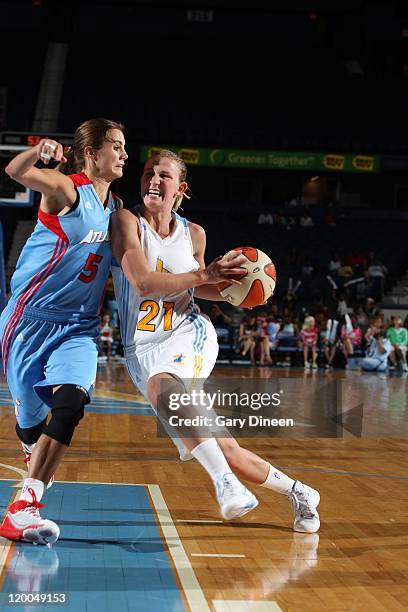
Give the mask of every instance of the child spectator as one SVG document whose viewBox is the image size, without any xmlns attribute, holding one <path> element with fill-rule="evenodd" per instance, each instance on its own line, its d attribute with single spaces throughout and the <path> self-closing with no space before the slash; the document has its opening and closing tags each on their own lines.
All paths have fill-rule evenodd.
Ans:
<svg viewBox="0 0 408 612">
<path fill-rule="evenodd" d="M 312 369 L 317 369 L 317 354 L 318 330 L 316 326 L 315 319 L 313 316 L 307 316 L 304 321 L 300 334 L 301 346 L 303 346 L 304 364 L 305 369 L 307 370 L 310 368 L 310 364 L 308 360 L 309 350 L 312 354 L 312 363 L 311 365 Z"/>
<path fill-rule="evenodd" d="M 341 331 L 341 336 L 343 351 L 346 361 L 350 357 L 354 355 L 356 349 L 360 349 L 362 344 L 362 339 L 363 337 L 362 332 L 358 324 L 356 316 L 353 314 L 350 316 L 346 314 L 345 317 L 345 322 L 342 326 Z"/>
<path fill-rule="evenodd" d="M 386 332 L 386 336 L 392 345 L 392 349 L 389 356 L 391 363 L 390 369 L 393 369 L 400 364 L 401 368 L 404 372 L 408 371 L 406 357 L 408 341 L 408 330 L 402 326 L 403 322 L 401 317 L 397 316 L 393 318 L 393 322 Z"/>
<path fill-rule="evenodd" d="M 275 317 L 272 315 L 267 316 L 267 324 L 266 331 L 268 336 L 269 342 L 269 346 L 270 350 L 275 351 L 279 345 L 278 333 L 280 329 L 280 324 L 275 321 Z"/>
<path fill-rule="evenodd" d="M 262 313 L 257 316 L 256 322 L 257 324 L 257 336 L 256 341 L 259 348 L 259 361 L 260 365 L 268 365 L 272 364 L 272 361 L 270 353 L 270 345 L 268 331 L 268 323 L 267 319 L 266 314 Z"/>
<path fill-rule="evenodd" d="M 364 371 L 370 371 L 385 372 L 388 364 L 388 357 L 392 350 L 392 346 L 389 340 L 383 337 L 381 330 L 373 334 L 371 326 L 366 333 L 366 338 L 368 345 L 366 356 L 362 361 L 361 366 Z"/>
<path fill-rule="evenodd" d="M 246 356 L 249 351 L 251 363 L 255 364 L 255 349 L 256 343 L 255 338 L 255 334 L 257 330 L 256 316 L 252 314 L 247 317 L 243 318 L 240 324 L 239 333 L 239 344 L 240 352 L 241 356 Z"/>
<path fill-rule="evenodd" d="M 98 338 L 98 343 L 100 355 L 99 356 L 103 358 L 105 357 L 109 361 L 112 353 L 113 335 L 113 328 L 110 323 L 110 315 L 111 314 L 107 313 L 102 316 L 101 326 Z M 104 350 L 106 347 L 106 357 Z"/>
<path fill-rule="evenodd" d="M 320 333 L 321 343 L 322 341 L 323 350 L 326 360 L 325 368 L 328 370 L 334 369 L 332 364 L 337 350 L 338 342 L 337 331 L 338 333 L 338 320 L 329 318 L 327 320 L 325 329 L 322 329 Z"/>
<path fill-rule="evenodd" d="M 355 308 L 354 313 L 357 320 L 357 323 L 364 333 L 365 332 L 368 326 L 368 317 L 364 310 L 363 306 L 360 304 Z"/>
</svg>

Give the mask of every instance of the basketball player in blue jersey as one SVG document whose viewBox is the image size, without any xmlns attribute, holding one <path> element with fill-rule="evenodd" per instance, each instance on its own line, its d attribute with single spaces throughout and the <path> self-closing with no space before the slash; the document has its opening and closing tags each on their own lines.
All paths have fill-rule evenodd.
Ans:
<svg viewBox="0 0 408 612">
<path fill-rule="evenodd" d="M 184 394 L 184 382 L 201 381 L 209 376 L 215 364 L 218 352 L 217 336 L 210 320 L 200 313 L 194 302 L 192 288 L 197 297 L 213 301 L 223 300 L 216 286 L 222 276 L 231 273 L 236 280 L 242 272 L 238 266 L 246 259 L 236 250 L 205 268 L 204 260 L 206 239 L 203 228 L 186 220 L 176 212 L 188 188 L 186 180 L 187 169 L 182 159 L 171 151 L 163 150 L 153 155 L 146 163 L 141 180 L 141 207 L 134 211 L 122 209 L 112 215 L 111 219 L 113 251 L 117 265 L 113 266 L 112 271 L 120 317 L 122 338 L 128 370 L 135 384 L 151 403 L 158 414 L 169 416 L 170 393 Z M 258 505 L 256 497 L 239 481 L 239 477 L 287 496 L 292 503 L 294 514 L 294 530 L 302 532 L 313 533 L 319 529 L 320 523 L 317 507 L 321 498 L 318 491 L 286 475 L 253 453 L 243 448 L 226 432 L 226 437 L 201 437 L 203 432 L 191 430 L 181 436 L 185 446 L 207 471 L 213 481 L 222 517 L 228 519 L 242 516 Z M 195 408 L 188 407 L 191 416 Z"/>
<path fill-rule="evenodd" d="M 52 482 L 53 475 L 68 449 L 75 429 L 84 414 L 84 408 L 96 377 L 99 311 L 111 263 L 111 253 L 108 228 L 111 212 L 122 205 L 110 190 L 111 182 L 121 177 L 127 156 L 123 128 L 120 123 L 101 118 L 87 120 L 76 130 L 72 149 L 64 155 L 62 145 L 50 139 L 42 139 L 36 146 L 17 155 L 6 168 L 7 174 L 21 184 L 42 194 L 35 229 L 23 248 L 11 281 L 11 297 L 0 319 L 0 336 L 4 372 L 13 398 L 17 422 L 16 431 L 25 452 L 29 470 L 18 500 L 11 504 L 0 528 L 0 535 L 9 539 L 50 545 L 59 538 L 59 525 L 41 517 L 39 511 L 44 488 Z M 51 159 L 60 162 L 58 169 L 38 168 L 34 165 L 40 159 L 47 165 Z"/>
</svg>

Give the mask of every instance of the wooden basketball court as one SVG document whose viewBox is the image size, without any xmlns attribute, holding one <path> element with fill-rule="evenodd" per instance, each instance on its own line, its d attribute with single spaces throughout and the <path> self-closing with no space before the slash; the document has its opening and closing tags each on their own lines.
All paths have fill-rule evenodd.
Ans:
<svg viewBox="0 0 408 612">
<path fill-rule="evenodd" d="M 318 534 L 293 533 L 290 501 L 261 487 L 249 485 L 260 501 L 259 507 L 241 519 L 227 522 L 221 521 L 210 480 L 197 461 L 181 462 L 170 439 L 157 436 L 156 419 L 146 401 L 135 391 L 123 364 L 100 364 L 95 395 L 76 434 L 70 451 L 56 475 L 56 482 L 44 497 L 43 515 L 59 523 L 62 535 L 52 549 L 0 540 L 1 586 L 1 610 L 17 609 L 11 598 L 20 593 L 67 593 L 66 610 L 123 610 L 262 611 L 394 611 L 408 609 L 408 562 L 407 379 L 402 376 L 363 375 L 348 371 L 308 373 L 299 370 L 217 367 L 212 376 L 295 379 L 299 401 L 314 414 L 312 387 L 321 381 L 336 380 L 344 383 L 350 406 L 358 406 L 361 416 L 358 429 L 343 422 L 342 437 L 244 437 L 239 442 L 292 476 L 320 490 L 321 529 Z M 7 387 L 2 378 L 0 392 L 0 504 L 2 515 L 14 496 L 26 469 L 14 429 L 15 419 Z M 45 609 L 35 600 L 28 609 Z"/>
</svg>

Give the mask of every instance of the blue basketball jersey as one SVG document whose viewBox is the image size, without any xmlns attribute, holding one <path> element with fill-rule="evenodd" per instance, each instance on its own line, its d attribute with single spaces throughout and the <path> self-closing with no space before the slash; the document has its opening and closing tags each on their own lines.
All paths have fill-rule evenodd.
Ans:
<svg viewBox="0 0 408 612">
<path fill-rule="evenodd" d="M 11 299 L 20 309 L 29 306 L 47 310 L 79 313 L 83 316 L 94 316 L 98 314 L 111 263 L 111 254 L 109 232 L 109 219 L 111 212 L 120 206 L 118 199 L 110 193 L 108 206 L 104 208 L 91 182 L 84 173 L 69 175 L 78 193 L 78 199 L 72 211 L 62 216 L 49 214 L 39 210 L 38 221 L 32 234 L 26 243 L 19 257 L 16 268 L 11 280 Z"/>
</svg>

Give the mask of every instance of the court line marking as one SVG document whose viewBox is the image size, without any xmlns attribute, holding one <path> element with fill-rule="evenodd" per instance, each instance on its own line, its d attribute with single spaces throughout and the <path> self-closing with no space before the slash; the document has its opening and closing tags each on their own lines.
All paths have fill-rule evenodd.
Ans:
<svg viewBox="0 0 408 612">
<path fill-rule="evenodd" d="M 233 558 L 244 558 L 247 556 L 243 554 L 221 554 L 201 553 L 190 553 L 190 556 L 199 557 L 212 557 Z"/>
<path fill-rule="evenodd" d="M 141 400 L 135 399 L 138 397 L 143 398 L 142 394 L 136 395 L 123 392 L 114 391 L 103 390 L 99 391 L 95 391 L 92 395 L 92 398 L 121 399 L 125 401 L 138 402 Z M 145 404 L 150 406 L 150 403 L 144 402 Z"/>
<path fill-rule="evenodd" d="M 242 600 L 213 600 L 212 603 L 214 607 L 214 612 L 284 612 L 275 601 L 264 601 Z"/>
<path fill-rule="evenodd" d="M 72 484 L 102 484 L 124 486 L 143 486 L 148 488 L 164 538 L 176 569 L 181 584 L 190 608 L 196 612 L 211 612 L 200 585 L 186 553 L 159 486 L 154 484 L 128 483 L 113 483 L 66 481 L 54 481 L 56 482 Z M 5 540 L 5 544 L 3 548 L 0 552 L 0 576 L 2 575 L 9 551 L 14 542 Z M 22 470 L 4 464 L 0 464 L 17 472 Z M 16 479 L 6 479 L 2 478 L 1 481 L 12 481 Z M 17 497 L 18 491 L 15 492 Z"/>
<path fill-rule="evenodd" d="M 186 553 L 161 491 L 159 485 L 147 485 L 162 531 L 163 535 L 166 542 L 186 598 L 191 610 L 195 612 L 211 612 L 189 559 Z M 171 540 L 171 546 L 168 544 Z"/>
<path fill-rule="evenodd" d="M 5 468 L 15 472 L 18 473 L 21 477 L 25 479 L 28 475 L 28 472 L 25 470 L 6 464 L 0 463 L 0 467 L 4 467 Z M 12 479 L 0 479 L 3 480 L 14 480 Z"/>
<path fill-rule="evenodd" d="M 57 480 L 53 481 L 56 483 L 79 484 L 85 484 L 83 485 L 92 484 L 112 485 L 115 486 L 141 486 L 148 487 L 149 485 L 145 483 L 134 483 L 114 482 L 92 481 L 76 481 Z"/>
<path fill-rule="evenodd" d="M 185 523 L 223 523 L 226 522 L 222 520 L 202 519 L 176 519 L 175 523 L 176 522 Z"/>
<path fill-rule="evenodd" d="M 283 470 L 303 471 L 327 474 L 343 475 L 347 475 L 367 477 L 372 477 L 389 479 L 393 479 L 408 480 L 408 476 L 401 476 L 389 474 L 363 473 L 353 472 L 349 471 L 333 470 L 326 470 L 318 468 L 310 468 L 287 466 L 276 466 L 278 469 Z"/>
<path fill-rule="evenodd" d="M 5 539 L 0 537 L 0 590 L 2 589 L 3 583 L 5 578 L 7 566 L 7 560 L 11 554 L 11 550 L 15 543 L 14 541 Z M 20 475 L 24 480 L 28 474 L 25 470 L 6 464 L 0 463 L 0 466 L 15 472 Z M 10 498 L 9 504 L 14 502 L 17 498 L 22 489 L 22 481 L 15 483 L 14 488 L 17 489 L 12 499 Z M 0 479 L 3 480 L 9 480 L 13 481 L 16 479 Z"/>
</svg>

